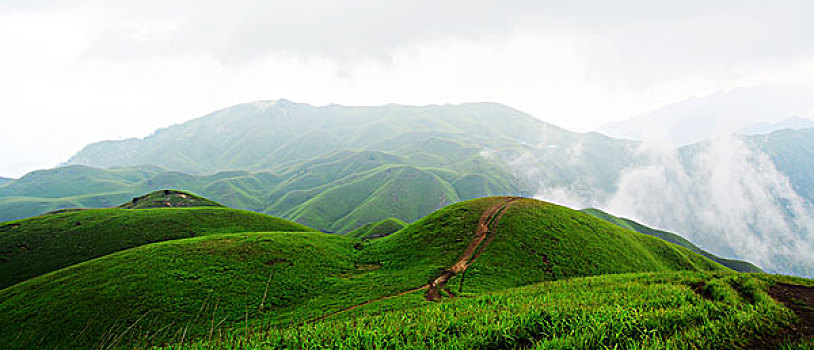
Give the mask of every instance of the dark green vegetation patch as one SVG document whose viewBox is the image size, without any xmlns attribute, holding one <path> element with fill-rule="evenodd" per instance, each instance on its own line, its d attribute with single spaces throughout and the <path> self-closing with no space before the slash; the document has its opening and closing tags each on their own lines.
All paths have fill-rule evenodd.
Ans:
<svg viewBox="0 0 814 350">
<path fill-rule="evenodd" d="M 224 207 L 219 203 L 184 191 L 174 190 L 168 190 L 166 189 L 152 192 L 146 195 L 134 198 L 129 202 L 119 206 L 119 208 L 126 209 L 139 209 L 162 208 L 197 207 Z"/>
</svg>

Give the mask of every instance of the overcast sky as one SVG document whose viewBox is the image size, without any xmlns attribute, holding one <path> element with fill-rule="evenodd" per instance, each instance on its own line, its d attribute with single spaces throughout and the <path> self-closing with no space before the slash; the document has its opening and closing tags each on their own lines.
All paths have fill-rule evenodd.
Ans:
<svg viewBox="0 0 814 350">
<path fill-rule="evenodd" d="M 546 121 L 577 131 L 589 130 L 605 122 L 629 117 L 693 96 L 768 82 L 814 84 L 813 1 L 399 1 L 372 0 L 366 1 L 66 1 L 0 0 L 0 176 L 18 177 L 28 171 L 55 166 L 92 141 L 145 136 L 157 128 L 182 122 L 237 103 L 282 98 L 314 104 L 376 105 L 389 103 L 418 104 L 494 101 L 513 106 Z"/>
</svg>

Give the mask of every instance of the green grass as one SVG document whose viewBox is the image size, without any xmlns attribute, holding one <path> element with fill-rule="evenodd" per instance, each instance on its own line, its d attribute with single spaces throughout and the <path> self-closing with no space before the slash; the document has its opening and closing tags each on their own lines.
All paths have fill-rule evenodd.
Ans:
<svg viewBox="0 0 814 350">
<path fill-rule="evenodd" d="M 115 344 L 177 343 L 181 340 L 235 335 L 265 328 L 279 329 L 328 316 L 341 319 L 346 308 L 423 286 L 457 261 L 470 241 L 481 216 L 489 207 L 507 200 L 502 196 L 460 202 L 442 209 L 385 238 L 364 241 L 350 237 L 312 233 L 242 233 L 191 238 L 146 245 L 98 258 L 28 280 L 0 291 L 0 339 L 13 339 L 10 348 L 40 347 L 81 348 Z M 549 280 L 611 273 L 689 270 L 729 270 L 683 248 L 614 225 L 570 209 L 525 198 L 510 206 L 496 226 L 495 237 L 466 274 L 463 288 L 458 275 L 446 287 L 465 297 Z M 381 310 L 423 307 L 425 303 L 419 294 L 369 304 Z M 110 210 L 117 213 L 180 212 L 224 209 Z M 53 216 L 90 214 L 93 210 Z"/>
<path fill-rule="evenodd" d="M 26 219 L 0 223 L 0 288 L 4 288 L 32 277 L 115 252 L 154 242 L 220 233 L 263 231 L 314 231 L 309 228 L 289 221 L 253 212 L 224 208 L 171 208 L 135 210 L 117 209 L 98 209 L 52 214 Z"/>
<path fill-rule="evenodd" d="M 409 225 L 405 222 L 396 218 L 391 217 L 378 222 L 365 225 L 358 228 L 346 234 L 347 236 L 357 238 L 366 239 L 379 238 L 384 237 L 400 230 Z"/>
<path fill-rule="evenodd" d="M 135 338 L 144 341 L 165 341 L 204 336 L 212 326 L 219 329 L 236 327 L 249 316 L 253 325 L 268 315 L 277 323 L 303 321 L 291 313 L 295 308 L 303 318 L 326 305 L 313 306 L 314 310 L 307 303 L 322 295 L 326 303 L 339 296 L 325 292 L 341 292 L 343 288 L 335 288 L 338 281 L 357 272 L 353 262 L 353 241 L 347 238 L 310 232 L 299 233 L 261 233 L 217 235 L 156 243 L 116 253 L 35 278 L 0 291 L 0 339 L 4 339 L 5 349 L 30 347 L 85 348 L 115 343 L 126 344 Z"/>
<path fill-rule="evenodd" d="M 255 330 L 248 338 L 240 334 L 227 334 L 219 338 L 194 341 L 183 346 L 174 345 L 173 349 L 541 349 L 750 349 L 753 341 L 768 336 L 793 322 L 794 315 L 768 296 L 765 289 L 775 276 L 759 276 L 725 272 L 664 272 L 660 273 L 609 275 L 548 282 L 472 297 L 451 299 L 441 303 L 426 303 L 416 306 L 413 296 L 409 295 L 382 307 L 375 304 L 354 314 L 301 326 Z M 709 297 L 702 296 L 697 291 L 700 287 Z"/>
<path fill-rule="evenodd" d="M 452 291 L 479 292 L 496 290 L 549 280 L 612 273 L 682 270 L 725 270 L 726 268 L 686 249 L 646 235 L 623 229 L 583 213 L 560 206 L 532 199 L 522 199 L 507 209 L 499 223 L 494 239 L 477 261 L 464 275 L 464 288 L 460 288 L 461 276 L 455 277 L 447 284 Z M 380 258 L 382 266 L 414 271 L 409 275 L 430 278 L 454 262 L 467 245 L 482 213 L 490 206 L 505 200 L 503 196 L 466 201 L 444 208 L 390 236 L 372 241 L 368 250 L 372 259 Z"/>
<path fill-rule="evenodd" d="M 397 165 L 399 166 L 383 166 L 356 176 L 340 184 L 336 184 L 316 193 L 306 201 L 281 215 L 282 216 L 315 228 L 327 228 L 326 232 L 344 233 L 368 223 L 376 222 L 388 217 L 397 217 L 406 221 L 414 221 L 445 205 L 458 201 L 458 197 L 451 185 L 433 174 L 415 167 Z"/>
<path fill-rule="evenodd" d="M 669 242 L 686 248 L 692 251 L 702 255 L 731 269 L 741 272 L 763 272 L 760 268 L 748 262 L 732 259 L 721 258 L 701 249 L 694 244 L 680 236 L 673 233 L 654 229 L 640 224 L 632 220 L 616 217 L 598 209 L 589 208 L 581 211 L 624 228 L 659 238 Z"/>
</svg>

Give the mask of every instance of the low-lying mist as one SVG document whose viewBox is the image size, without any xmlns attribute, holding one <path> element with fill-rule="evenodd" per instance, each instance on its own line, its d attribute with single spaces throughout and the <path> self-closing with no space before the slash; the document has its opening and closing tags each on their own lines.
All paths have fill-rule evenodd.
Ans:
<svg viewBox="0 0 814 350">
<path fill-rule="evenodd" d="M 692 241 L 702 248 L 720 256 L 747 260 L 770 272 L 814 277 L 814 245 L 812 241 L 814 229 L 814 209 L 811 204 L 795 192 L 787 176 L 778 171 L 768 156 L 747 146 L 738 136 L 723 136 L 704 143 L 676 149 L 666 144 L 655 141 L 643 141 L 630 154 L 632 161 L 617 174 L 613 188 L 594 186 L 599 181 L 578 175 L 567 183 L 553 183 L 541 175 L 547 172 L 538 168 L 545 165 L 534 161 L 541 158 L 534 151 L 504 159 L 517 175 L 531 182 L 537 181 L 535 197 L 575 208 L 596 207 L 618 216 L 629 218 L 649 226 L 677 233 Z M 580 147 L 559 148 L 563 152 L 573 152 L 568 157 L 576 162 L 585 158 Z"/>
</svg>

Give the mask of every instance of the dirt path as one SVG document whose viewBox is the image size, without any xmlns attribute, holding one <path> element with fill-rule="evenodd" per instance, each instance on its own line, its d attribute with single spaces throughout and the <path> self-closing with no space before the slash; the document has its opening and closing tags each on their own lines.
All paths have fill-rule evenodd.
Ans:
<svg viewBox="0 0 814 350">
<path fill-rule="evenodd" d="M 521 198 L 519 197 L 511 197 L 493 206 L 484 212 L 479 220 L 478 227 L 472 240 L 465 250 L 463 254 L 454 265 L 445 271 L 431 283 L 416 288 L 370 300 L 329 314 L 307 322 L 311 323 L 323 320 L 335 315 L 347 312 L 376 302 L 385 300 L 422 290 L 427 289 L 426 299 L 432 301 L 440 300 L 441 298 L 439 291 L 450 278 L 459 273 L 466 271 L 480 255 L 494 237 L 494 234 L 488 235 L 494 232 L 495 227 L 509 205 Z"/>
<path fill-rule="evenodd" d="M 520 197 L 512 197 L 504 201 L 489 208 L 481 217 L 478 224 L 478 228 L 474 237 L 458 261 L 445 271 L 427 286 L 428 290 L 425 296 L 428 301 L 436 301 L 441 299 L 440 291 L 449 279 L 456 275 L 465 271 L 469 268 L 480 255 L 494 237 L 494 235 L 495 227 L 505 211 L 505 209 Z"/>
<path fill-rule="evenodd" d="M 795 313 L 798 318 L 798 322 L 785 329 L 782 329 L 777 335 L 768 341 L 765 348 L 776 348 L 777 343 L 785 339 L 791 340 L 794 343 L 814 337 L 814 287 L 779 283 L 769 287 L 769 294 L 777 301 L 783 304 Z"/>
</svg>

